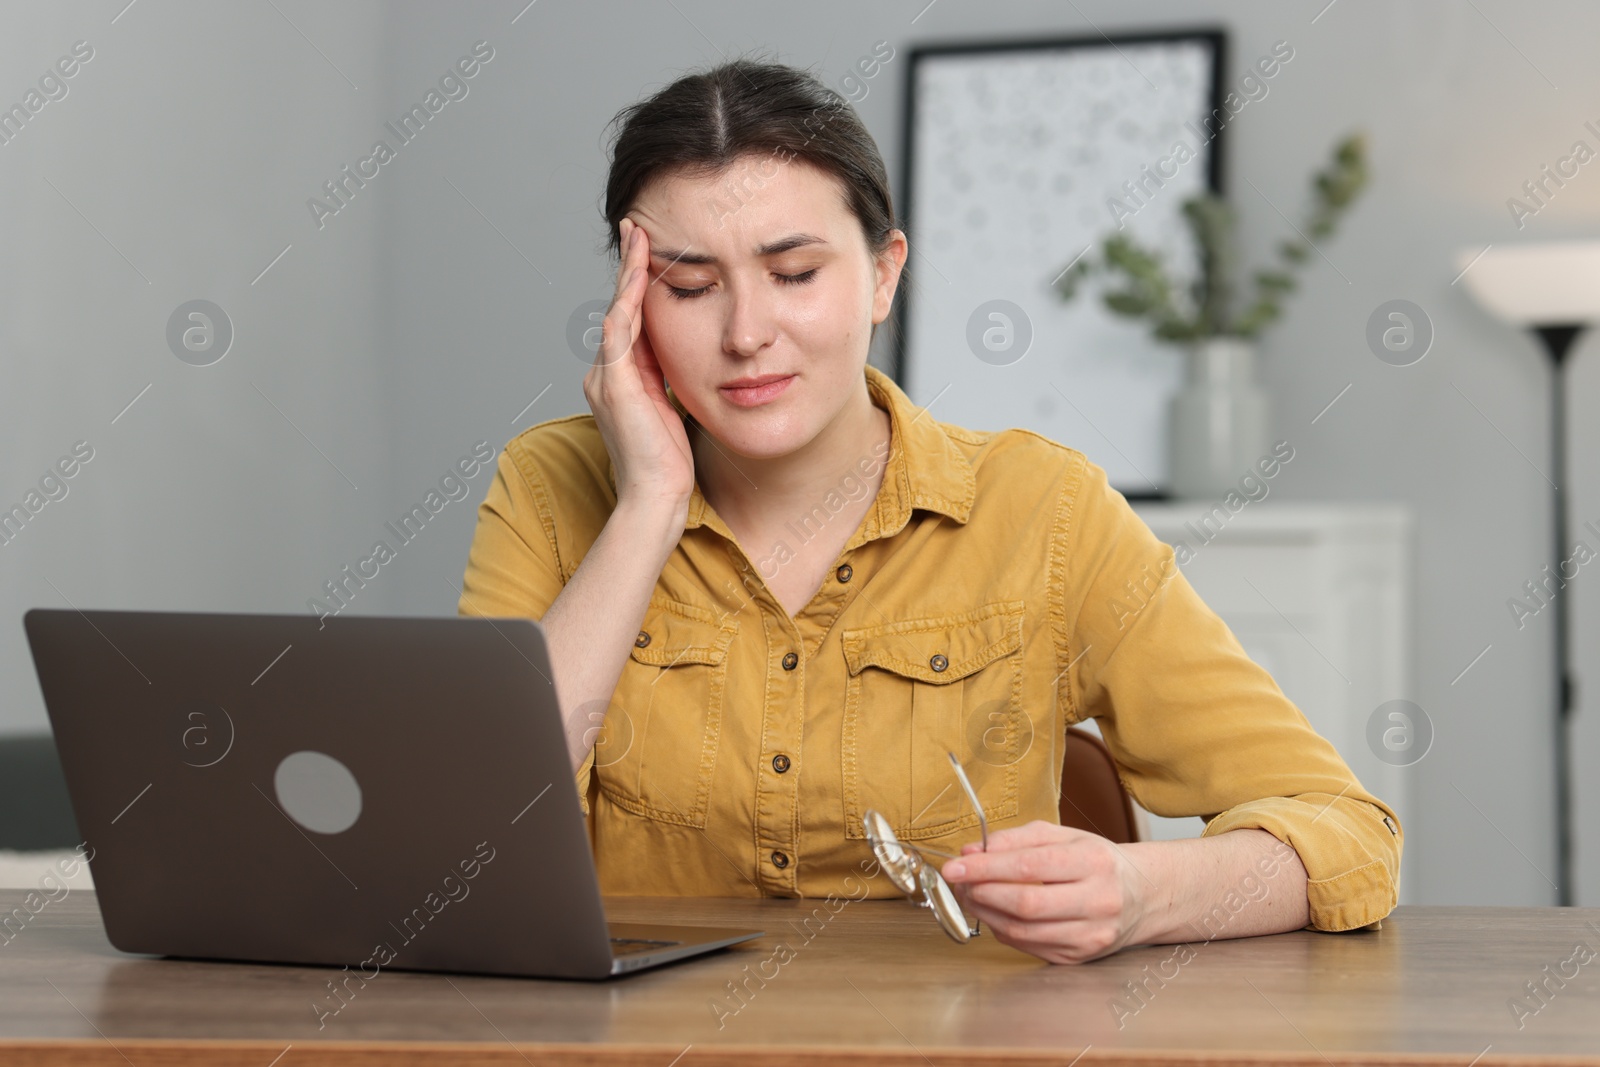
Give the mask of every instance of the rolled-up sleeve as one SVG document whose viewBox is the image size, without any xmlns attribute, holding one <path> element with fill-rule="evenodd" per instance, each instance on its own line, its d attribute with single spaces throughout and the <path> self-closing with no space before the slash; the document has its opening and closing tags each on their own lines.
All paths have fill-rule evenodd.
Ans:
<svg viewBox="0 0 1600 1067">
<path fill-rule="evenodd" d="M 496 474 L 477 512 L 477 522 L 458 603 L 459 616 L 541 618 L 565 586 L 555 533 L 555 517 L 543 474 L 521 439 L 516 439 L 499 455 Z M 594 757 L 592 748 L 576 772 L 576 787 L 585 816 L 589 813 L 589 790 Z"/>
<path fill-rule="evenodd" d="M 1079 596 L 1071 639 L 1078 659 L 1070 684 L 1078 719 L 1095 718 L 1128 793 L 1147 810 L 1166 817 L 1201 816 L 1207 837 L 1242 828 L 1264 829 L 1295 850 L 1307 872 L 1310 929 L 1340 931 L 1367 926 L 1385 917 L 1396 905 L 1403 832 L 1393 810 L 1364 789 L 1331 743 L 1319 735 L 1264 668 L 1251 660 L 1225 622 L 1208 607 L 1178 568 L 1172 547 L 1160 541 L 1094 463 L 1086 463 L 1065 542 Z"/>
</svg>

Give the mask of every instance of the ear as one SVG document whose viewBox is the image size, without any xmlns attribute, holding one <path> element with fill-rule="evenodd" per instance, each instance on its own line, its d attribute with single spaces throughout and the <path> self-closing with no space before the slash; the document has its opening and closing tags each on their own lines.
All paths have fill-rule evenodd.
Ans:
<svg viewBox="0 0 1600 1067">
<path fill-rule="evenodd" d="M 907 237 L 899 228 L 890 231 L 889 243 L 875 259 L 876 282 L 873 301 L 872 320 L 874 325 L 883 322 L 888 317 L 909 250 Z"/>
</svg>

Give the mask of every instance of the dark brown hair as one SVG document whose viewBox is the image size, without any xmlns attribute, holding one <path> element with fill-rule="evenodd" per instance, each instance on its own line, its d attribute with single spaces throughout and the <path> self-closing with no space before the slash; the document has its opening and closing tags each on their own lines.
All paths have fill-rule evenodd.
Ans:
<svg viewBox="0 0 1600 1067">
<path fill-rule="evenodd" d="M 698 176 L 719 174 L 743 155 L 770 156 L 782 164 L 798 158 L 839 179 L 848 208 L 859 219 L 870 254 L 882 253 L 896 224 L 890 186 L 878 146 L 847 99 L 807 71 L 775 63 L 736 59 L 702 72 L 683 76 L 649 98 L 624 108 L 612 121 L 621 127 L 614 141 L 603 212 L 608 225 L 607 248 L 620 255 L 617 227 L 649 182 L 676 172 Z M 730 190 L 730 206 L 737 208 L 736 190 Z"/>
</svg>

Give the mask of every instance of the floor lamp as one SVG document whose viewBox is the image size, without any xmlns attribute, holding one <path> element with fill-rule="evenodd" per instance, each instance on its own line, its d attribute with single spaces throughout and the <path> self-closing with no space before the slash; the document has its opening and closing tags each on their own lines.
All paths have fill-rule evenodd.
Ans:
<svg viewBox="0 0 1600 1067">
<path fill-rule="evenodd" d="M 1567 464 L 1565 395 L 1567 356 L 1575 339 L 1590 324 L 1600 320 L 1600 241 L 1559 241 L 1491 247 L 1484 252 L 1463 251 L 1458 263 L 1470 293 L 1494 316 L 1537 333 L 1551 364 L 1551 429 L 1554 573 L 1562 585 L 1552 592 L 1555 610 L 1556 684 L 1554 773 L 1558 872 L 1558 904 L 1569 907 L 1574 901 L 1572 790 L 1570 740 L 1575 688 L 1570 669 L 1568 596 L 1561 564 L 1567 557 Z"/>
</svg>

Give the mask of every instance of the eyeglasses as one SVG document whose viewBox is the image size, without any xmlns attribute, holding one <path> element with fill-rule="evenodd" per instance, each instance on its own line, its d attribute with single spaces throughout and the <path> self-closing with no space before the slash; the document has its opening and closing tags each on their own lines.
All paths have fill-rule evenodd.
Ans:
<svg viewBox="0 0 1600 1067">
<path fill-rule="evenodd" d="M 979 922 L 965 915 L 948 884 L 933 865 L 924 859 L 923 852 L 948 858 L 956 857 L 925 846 L 921 849 L 901 842 L 893 832 L 888 820 L 876 810 L 868 809 L 862 816 L 866 837 L 881 867 L 894 885 L 917 904 L 932 909 L 942 928 L 955 942 L 964 943 L 980 933 Z M 987 849 L 987 827 L 983 808 L 963 768 L 953 753 L 947 753 L 958 781 L 978 817 L 982 849 Z"/>
</svg>

